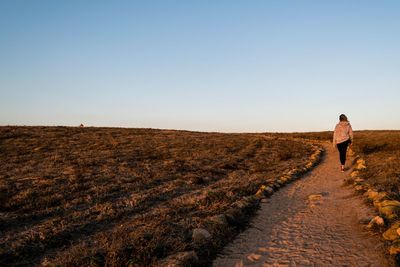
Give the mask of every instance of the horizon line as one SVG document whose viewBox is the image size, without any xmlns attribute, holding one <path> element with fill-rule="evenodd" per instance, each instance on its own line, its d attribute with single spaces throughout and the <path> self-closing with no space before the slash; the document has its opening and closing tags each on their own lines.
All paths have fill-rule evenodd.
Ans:
<svg viewBox="0 0 400 267">
<path fill-rule="evenodd" d="M 329 130 L 301 131 L 223 131 L 211 130 L 207 131 L 205 130 L 201 130 L 178 128 L 165 128 L 143 127 L 139 127 L 117 126 L 111 126 L 87 125 L 83 124 L 83 127 L 79 125 L 31 125 L 27 124 L 23 125 L 16 125 L 8 124 L 6 125 L 0 124 L 0 127 L 43 127 L 54 128 L 58 127 L 63 128 L 104 128 L 125 129 L 145 129 L 150 130 L 173 131 L 183 131 L 187 132 L 210 133 L 219 133 L 242 134 L 266 133 L 314 133 L 329 132 L 333 132 L 333 130 Z M 400 129 L 356 129 L 355 132 L 370 131 L 400 131 Z"/>
</svg>

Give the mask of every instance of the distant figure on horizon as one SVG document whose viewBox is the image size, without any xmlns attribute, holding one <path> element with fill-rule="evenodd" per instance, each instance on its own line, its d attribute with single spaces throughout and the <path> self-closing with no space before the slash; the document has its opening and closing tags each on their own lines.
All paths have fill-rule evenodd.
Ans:
<svg viewBox="0 0 400 267">
<path fill-rule="evenodd" d="M 79 127 L 82 128 L 85 126 L 81 123 Z"/>
<path fill-rule="evenodd" d="M 347 116 L 343 114 L 342 113 L 339 117 L 339 122 L 336 126 L 334 130 L 333 139 L 333 147 L 338 149 L 340 158 L 341 168 L 341 172 L 344 172 L 345 166 L 347 149 L 349 145 L 351 146 L 353 142 L 353 131 L 351 125 L 348 120 Z"/>
</svg>

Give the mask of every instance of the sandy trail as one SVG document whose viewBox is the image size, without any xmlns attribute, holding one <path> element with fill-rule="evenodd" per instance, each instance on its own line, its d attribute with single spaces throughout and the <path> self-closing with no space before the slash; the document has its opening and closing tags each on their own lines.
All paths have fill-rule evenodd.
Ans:
<svg viewBox="0 0 400 267">
<path fill-rule="evenodd" d="M 385 253 L 383 245 L 378 236 L 365 231 L 359 223 L 360 219 L 373 215 L 374 211 L 363 203 L 362 198 L 355 195 L 352 189 L 343 186 L 343 180 L 350 171 L 340 173 L 337 152 L 330 146 L 326 144 L 326 154 L 323 160 L 310 174 L 278 191 L 265 203 L 261 203 L 261 208 L 251 223 L 249 228 L 241 234 L 219 254 L 212 266 L 380 266 L 394 266 L 394 264 Z"/>
</svg>

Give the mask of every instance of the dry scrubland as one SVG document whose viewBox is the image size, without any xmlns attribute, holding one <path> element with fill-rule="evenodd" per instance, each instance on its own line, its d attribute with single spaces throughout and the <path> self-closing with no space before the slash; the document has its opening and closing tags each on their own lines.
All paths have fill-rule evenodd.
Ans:
<svg viewBox="0 0 400 267">
<path fill-rule="evenodd" d="M 367 165 L 367 168 L 361 172 L 361 177 L 365 179 L 375 188 L 389 193 L 389 197 L 400 201 L 400 131 L 363 131 L 361 132 L 357 132 L 357 137 L 355 149 L 365 160 Z"/>
<path fill-rule="evenodd" d="M 33 263 L 48 265 L 155 265 L 163 258 L 180 251 L 195 250 L 204 264 L 214 253 L 231 239 L 243 225 L 244 220 L 252 209 L 245 214 L 234 214 L 225 229 L 209 226 L 210 218 L 228 211 L 234 203 L 246 196 L 253 195 L 265 180 L 274 181 L 289 169 L 305 165 L 313 151 L 312 145 L 291 139 L 281 139 L 282 135 L 198 133 L 194 132 L 136 129 L 52 127 L 0 127 L 0 265 L 29 265 Z M 386 145 L 378 138 L 376 147 L 365 146 L 365 152 L 374 159 L 384 156 L 386 166 L 396 169 L 395 158 L 386 157 L 386 150 L 392 148 L 391 141 Z M 205 228 L 218 238 L 208 245 L 209 249 L 195 245 L 192 240 L 192 231 L 196 228 Z M 391 157 L 400 157 L 397 149 L 395 154 L 389 153 Z"/>
<path fill-rule="evenodd" d="M 389 198 L 397 200 L 400 200 L 400 131 L 356 131 L 354 134 L 355 137 L 353 149 L 359 155 L 366 161 L 367 168 L 360 171 L 360 175 L 368 183 L 378 190 L 389 193 Z M 285 136 L 290 137 L 328 141 L 332 141 L 332 132 L 322 132 L 318 133 L 305 133 L 285 134 Z"/>
</svg>

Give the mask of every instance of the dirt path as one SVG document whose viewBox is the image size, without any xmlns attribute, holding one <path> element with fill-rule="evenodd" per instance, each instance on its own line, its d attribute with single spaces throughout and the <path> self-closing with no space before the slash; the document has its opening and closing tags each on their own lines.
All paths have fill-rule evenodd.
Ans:
<svg viewBox="0 0 400 267">
<path fill-rule="evenodd" d="M 227 246 L 214 262 L 212 266 L 380 266 L 395 266 L 388 258 L 378 237 L 362 229 L 359 220 L 373 215 L 374 211 L 365 205 L 359 196 L 355 196 L 352 189 L 343 187 L 343 179 L 350 171 L 343 174 L 338 171 L 338 154 L 332 147 L 327 145 L 325 158 L 310 174 L 278 191 L 266 202 L 261 204 L 261 208 L 248 229 L 239 235 L 231 244 Z"/>
</svg>

